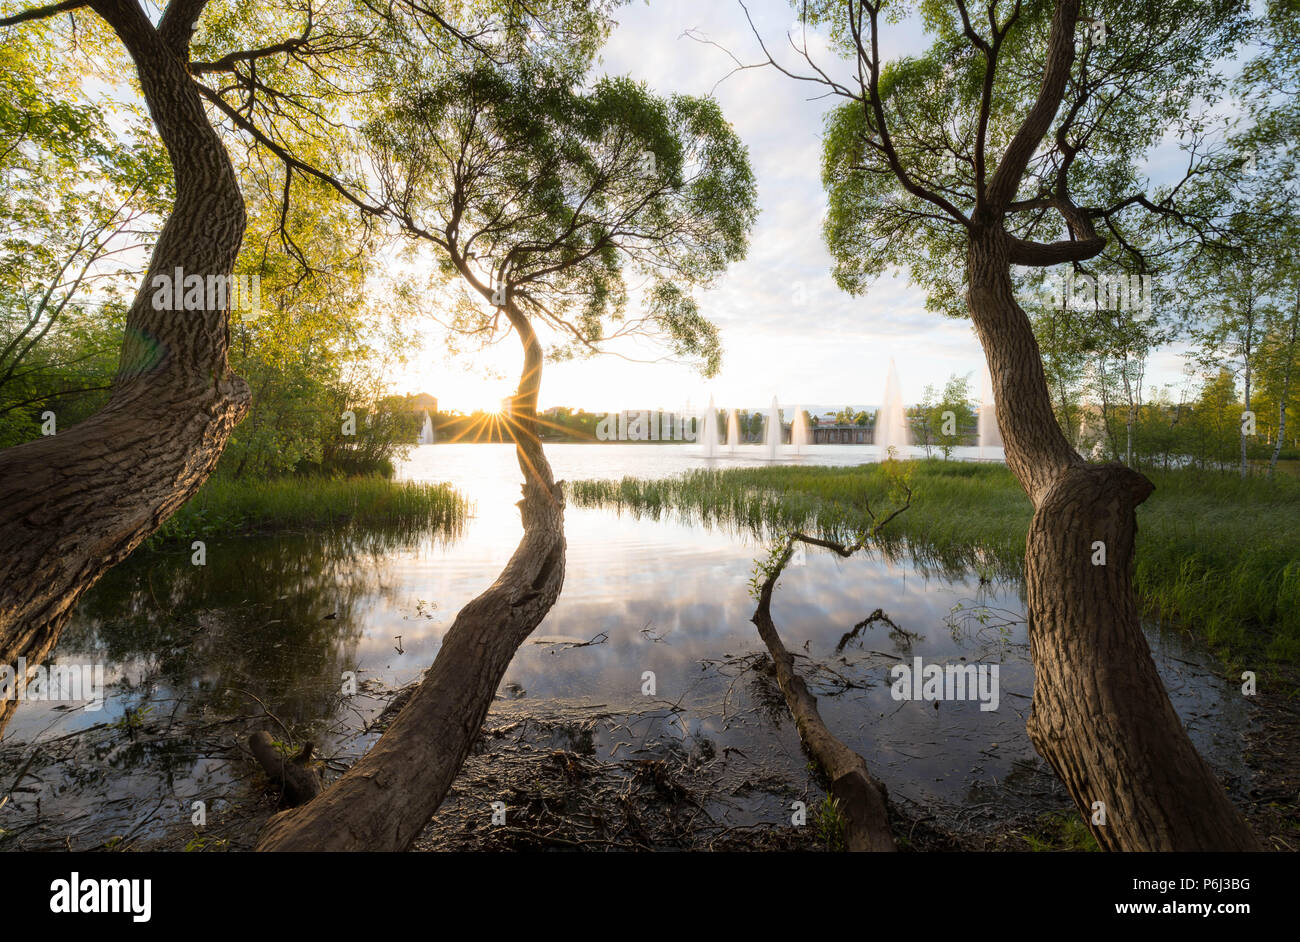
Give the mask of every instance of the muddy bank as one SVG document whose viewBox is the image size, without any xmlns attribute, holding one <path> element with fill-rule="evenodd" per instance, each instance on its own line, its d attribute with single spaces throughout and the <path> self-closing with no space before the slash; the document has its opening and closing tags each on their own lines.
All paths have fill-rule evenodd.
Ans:
<svg viewBox="0 0 1300 942">
<path fill-rule="evenodd" d="M 832 851 L 842 848 L 842 823 L 797 741 L 764 654 L 745 654 L 705 668 L 732 672 L 732 682 L 722 702 L 628 704 L 531 699 L 518 686 L 505 686 L 449 796 L 415 844 L 419 851 L 559 850 Z M 14 772 L 0 848 L 11 850 L 156 850 L 213 852 L 249 850 L 279 800 L 244 745 L 252 730 L 264 728 L 286 741 L 290 736 L 256 706 L 241 715 L 196 721 L 149 714 L 132 723 L 99 724 L 22 753 L 7 745 L 0 749 L 0 763 Z M 889 772 L 892 824 L 899 848 L 906 851 L 1087 850 L 1094 846 L 1062 787 L 1040 758 L 1020 758 L 997 780 L 972 779 L 960 801 L 910 799 L 896 769 Z M 1300 766 L 1300 726 L 1294 706 L 1281 695 L 1253 700 L 1240 766 L 1215 768 L 1268 847 L 1284 851 L 1300 846 L 1296 797 Z M 373 719 L 359 724 L 326 756 L 326 778 L 338 775 L 381 732 L 412 688 L 368 691 Z M 114 772 L 148 756 L 153 767 L 208 770 L 205 783 L 132 788 L 132 777 Z M 822 684 L 837 667 L 803 657 L 800 669 L 810 684 Z M 728 745 L 711 728 L 726 731 L 749 728 L 745 747 Z M 205 794 L 205 824 L 193 824 L 193 795 Z"/>
<path fill-rule="evenodd" d="M 700 737 L 682 737 L 671 719 L 654 713 L 613 716 L 599 707 L 578 707 L 542 714 L 511 705 L 495 712 L 450 795 L 417 843 L 417 850 L 841 850 L 842 828 L 811 765 L 778 771 L 774 764 Z M 1084 851 L 1097 849 L 1062 785 L 1045 762 L 1036 757 L 1018 761 L 1010 774 L 997 782 L 973 784 L 962 802 L 918 802 L 891 794 L 891 821 L 898 847 L 906 851 Z M 1294 709 L 1281 696 L 1258 700 L 1245 740 L 1245 775 L 1239 766 L 1215 769 L 1269 849 L 1295 850 L 1300 829 L 1296 784 L 1300 761 L 1300 729 Z M 747 669 L 756 712 L 777 731 L 788 725 L 776 711 L 781 701 L 767 662 L 756 657 Z M 645 736 L 620 759 L 602 758 L 599 743 L 644 727 Z M 808 810 L 803 827 L 791 823 L 796 801 Z"/>
</svg>

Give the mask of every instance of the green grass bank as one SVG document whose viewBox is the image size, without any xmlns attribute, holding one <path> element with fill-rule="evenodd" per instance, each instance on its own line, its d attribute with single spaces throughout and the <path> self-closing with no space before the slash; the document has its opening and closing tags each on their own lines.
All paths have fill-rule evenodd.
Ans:
<svg viewBox="0 0 1300 942">
<path fill-rule="evenodd" d="M 1139 509 L 1135 585 L 1146 615 L 1199 634 L 1227 659 L 1256 656 L 1294 662 L 1300 655 L 1300 480 L 1280 475 L 1275 481 L 1211 472 L 1149 472 L 1157 490 Z M 788 527 L 842 538 L 862 524 L 864 500 L 879 512 L 889 507 L 888 481 L 879 464 L 851 467 L 771 467 L 692 472 L 664 480 L 581 481 L 568 484 L 571 500 L 583 506 L 615 506 L 637 514 L 736 527 L 765 539 Z M 932 460 L 909 461 L 913 505 L 890 525 L 882 547 L 889 555 L 910 554 L 921 566 L 949 571 L 974 570 L 987 577 L 1020 578 L 1031 506 L 1005 465 Z"/>
<path fill-rule="evenodd" d="M 459 532 L 469 510 L 465 499 L 448 485 L 393 481 L 377 475 L 354 477 L 294 476 L 247 480 L 213 477 L 149 539 L 153 545 L 185 539 L 294 530 L 324 529 L 350 525 L 418 530 L 429 529 L 444 533 Z"/>
</svg>

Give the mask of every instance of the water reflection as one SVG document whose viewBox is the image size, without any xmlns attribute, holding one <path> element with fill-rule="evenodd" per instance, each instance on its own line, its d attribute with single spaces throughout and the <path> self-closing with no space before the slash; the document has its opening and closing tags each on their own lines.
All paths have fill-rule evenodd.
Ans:
<svg viewBox="0 0 1300 942">
<path fill-rule="evenodd" d="M 355 758 L 375 739 L 371 726 L 386 704 L 379 692 L 413 682 L 432 662 L 456 611 L 493 582 L 519 539 L 518 474 L 511 446 L 432 446 L 418 449 L 404 473 L 414 479 L 451 481 L 472 497 L 478 513 L 455 539 L 396 532 L 306 534 L 209 541 L 206 567 L 192 567 L 188 549 L 140 553 L 110 573 L 86 596 L 55 651 L 56 659 L 105 661 L 110 688 L 100 713 L 24 703 L 0 745 L 0 763 L 25 772 L 0 821 L 10 836 L 0 847 L 94 847 L 116 836 L 153 837 L 174 850 L 189 827 L 191 801 L 206 800 L 212 820 L 261 800 L 263 777 L 237 750 L 250 724 L 268 724 L 263 705 L 300 738 L 312 738 L 327 757 Z M 501 710 L 547 713 L 600 709 L 589 740 L 595 758 L 625 758 L 659 737 L 724 756 L 737 749 L 774 777 L 806 782 L 806 761 L 783 711 L 771 709 L 771 685 L 755 667 L 762 645 L 750 621 L 753 560 L 766 552 L 753 528 L 697 519 L 642 519 L 600 508 L 571 507 L 565 520 L 569 546 L 565 591 L 540 627 L 515 655 L 500 693 Z M 902 546 L 888 554 L 848 559 L 809 549 L 805 564 L 785 571 L 772 615 L 809 680 L 827 723 L 902 800 L 980 803 L 994 789 L 1041 765 L 1023 730 L 1033 682 L 1017 582 L 987 582 L 961 566 L 915 564 Z M 1150 635 L 1158 666 L 1199 750 L 1218 767 L 1236 763 L 1245 716 L 1211 661 L 1169 636 Z M 890 698 L 889 667 L 919 654 L 928 662 L 993 661 L 1001 665 L 1001 707 L 984 713 L 976 702 L 899 702 Z M 549 446 L 557 478 L 666 474 L 702 463 L 670 446 Z M 877 625 L 837 652 L 844 633 L 879 606 L 912 638 Z M 356 670 L 361 695 L 341 697 L 341 674 Z M 772 809 L 747 808 L 736 824 L 772 818 Z M 655 674 L 654 694 L 643 692 L 646 671 Z"/>
<path fill-rule="evenodd" d="M 68 658 L 103 659 L 120 671 L 124 683 L 139 689 L 141 695 L 183 698 L 189 709 L 229 712 L 248 707 L 252 692 L 285 722 L 314 722 L 329 714 L 337 703 L 341 671 L 355 668 L 357 647 L 369 610 L 394 594 L 391 554 L 410 545 L 409 534 L 371 532 L 302 534 L 208 541 L 206 566 L 191 566 L 188 550 L 144 554 L 111 572 L 86 600 L 60 642 L 59 653 Z"/>
</svg>

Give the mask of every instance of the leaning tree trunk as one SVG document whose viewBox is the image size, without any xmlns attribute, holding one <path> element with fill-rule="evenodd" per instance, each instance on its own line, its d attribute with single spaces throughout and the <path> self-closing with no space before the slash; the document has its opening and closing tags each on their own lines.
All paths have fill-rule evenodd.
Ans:
<svg viewBox="0 0 1300 942">
<path fill-rule="evenodd" d="M 1063 781 L 1101 847 L 1113 850 L 1257 850 L 1261 847 L 1190 740 L 1163 687 L 1140 628 L 1131 575 L 1136 526 L 1135 509 L 1154 488 L 1143 475 L 1121 465 L 1088 466 L 1068 444 L 1052 414 L 1040 353 L 1029 320 L 1013 296 L 1006 236 L 997 227 L 974 233 L 968 255 L 968 305 L 988 362 L 1008 465 L 1033 502 L 1034 514 L 1028 535 L 1025 568 L 1030 646 L 1035 672 L 1033 710 L 1027 725 L 1031 741 Z M 1100 543 L 1104 549 L 1104 564 L 1094 565 Z"/>
<path fill-rule="evenodd" d="M 398 717 L 365 756 L 312 802 L 273 817 L 259 837 L 257 851 L 405 850 L 412 844 L 444 799 L 479 733 L 495 693 L 518 647 L 541 622 L 559 596 L 564 577 L 563 492 L 556 483 L 537 435 L 536 408 L 542 363 L 542 348 L 528 323 L 511 305 L 506 309 L 525 347 L 525 366 L 512 409 L 518 459 L 524 480 L 521 508 L 525 536 L 494 584 L 460 610 L 432 665 Z"/>
<path fill-rule="evenodd" d="M 47 657 L 80 596 L 170 516 L 206 479 L 249 402 L 248 386 L 227 367 L 228 307 L 183 311 L 154 310 L 151 284 L 154 275 L 230 276 L 246 226 L 242 198 L 229 157 L 208 120 L 186 65 L 190 29 L 203 4 L 173 4 L 156 29 L 131 0 L 96 0 L 90 5 L 109 23 L 132 56 L 148 108 L 170 156 L 176 187 L 175 202 L 157 243 L 142 286 L 130 307 L 117 377 L 107 406 L 91 418 L 66 430 L 0 452 L 0 663 L 15 664 L 21 656 L 31 668 Z M 15 700 L 0 701 L 0 731 L 11 716 Z"/>
</svg>

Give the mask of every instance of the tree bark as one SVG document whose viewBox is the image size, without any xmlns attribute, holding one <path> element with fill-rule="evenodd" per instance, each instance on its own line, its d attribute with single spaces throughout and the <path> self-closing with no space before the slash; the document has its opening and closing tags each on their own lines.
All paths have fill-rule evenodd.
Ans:
<svg viewBox="0 0 1300 942">
<path fill-rule="evenodd" d="M 245 218 L 241 193 L 227 153 L 209 122 L 187 68 L 189 30 L 203 3 L 189 3 L 168 9 L 157 30 L 133 0 L 96 0 L 90 5 L 109 23 L 132 56 L 149 111 L 169 154 L 177 193 L 140 288 L 129 310 L 118 371 L 109 403 L 99 413 L 69 429 L 0 452 L 0 663 L 14 664 L 22 656 L 32 668 L 47 657 L 80 596 L 169 517 L 206 480 L 249 402 L 248 386 L 228 370 L 228 307 L 183 311 L 154 310 L 151 283 L 156 274 L 231 275 L 243 235 Z M 11 716 L 15 701 L 0 702 L 0 731 Z"/>
<path fill-rule="evenodd" d="M 276 749 L 270 735 L 264 731 L 258 731 L 251 736 L 248 743 L 251 752 L 266 773 L 281 790 L 281 807 L 294 807 L 305 803 L 316 797 L 323 790 L 323 783 L 310 762 L 312 747 L 309 743 L 298 756 L 289 759 Z"/>
<path fill-rule="evenodd" d="M 542 366 L 542 349 L 529 323 L 510 303 L 506 310 L 525 347 L 525 364 L 512 412 L 519 464 L 524 477 L 522 508 L 524 535 L 513 556 L 494 584 L 459 612 L 433 664 L 397 718 L 367 754 L 309 804 L 274 816 L 259 837 L 257 851 L 396 851 L 408 849 L 440 805 L 479 734 L 494 695 L 518 647 L 545 617 L 558 597 L 564 580 L 563 492 L 556 483 L 537 435 L 536 406 Z"/>
<path fill-rule="evenodd" d="M 1040 354 L 1029 320 L 1013 295 L 1005 236 L 996 224 L 972 233 L 968 256 L 968 305 L 988 361 L 1008 464 L 1035 507 L 1025 552 L 1029 634 L 1035 674 L 1033 709 L 1027 728 L 1032 743 L 1059 775 L 1101 847 L 1114 850 L 1262 850 L 1208 766 L 1194 749 L 1163 688 L 1141 631 L 1131 578 L 1137 507 L 1154 488 L 1144 476 L 1119 464 L 1090 468 L 1070 446 L 1053 417 Z M 1105 564 L 1093 565 L 1096 542 L 1104 544 Z M 1104 802 L 1105 824 L 1094 823 L 1095 802 Z"/>
</svg>

